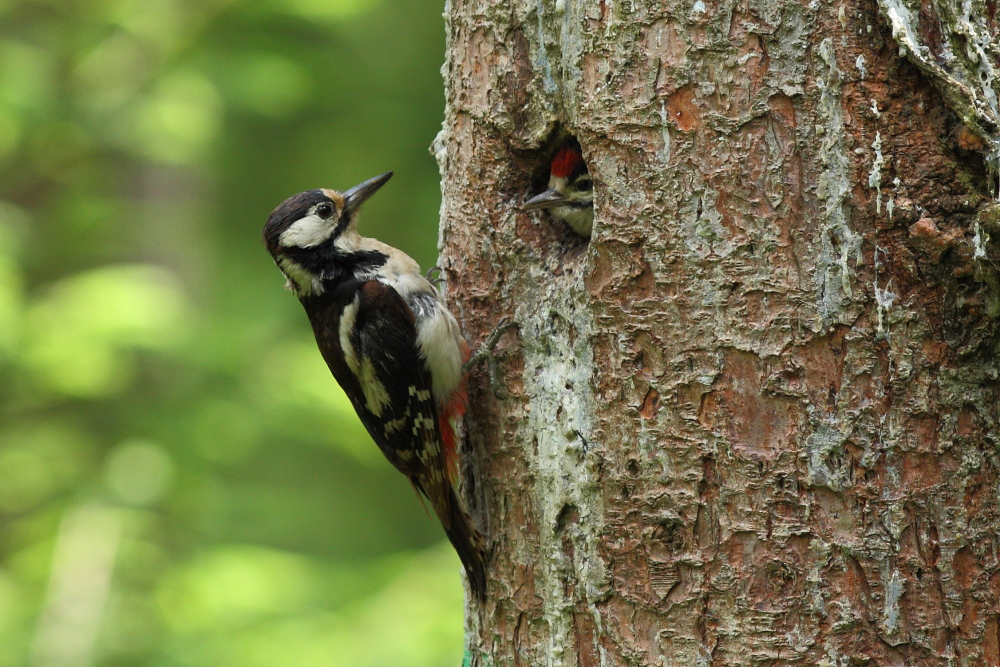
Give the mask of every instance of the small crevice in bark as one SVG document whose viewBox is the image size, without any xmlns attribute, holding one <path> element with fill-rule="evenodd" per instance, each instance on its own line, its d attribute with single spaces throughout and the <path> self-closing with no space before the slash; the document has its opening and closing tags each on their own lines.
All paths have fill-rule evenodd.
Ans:
<svg viewBox="0 0 1000 667">
<path fill-rule="evenodd" d="M 557 517 L 555 529 L 557 534 L 561 534 L 565 532 L 568 526 L 579 522 L 579 508 L 572 504 L 565 504 Z"/>
</svg>

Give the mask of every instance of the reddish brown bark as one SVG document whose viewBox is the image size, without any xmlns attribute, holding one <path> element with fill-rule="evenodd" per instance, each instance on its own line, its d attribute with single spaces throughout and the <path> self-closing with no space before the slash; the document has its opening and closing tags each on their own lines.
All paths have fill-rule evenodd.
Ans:
<svg viewBox="0 0 1000 667">
<path fill-rule="evenodd" d="M 437 151 L 444 178 L 442 249 L 452 304 L 467 328 L 482 335 L 504 314 L 521 322 L 521 335 L 502 346 L 507 399 L 474 390 L 468 477 L 477 515 L 496 546 L 488 602 L 470 614 L 470 651 L 479 665 L 852 665 L 856 664 L 997 665 L 1000 582 L 1000 409 L 999 223 L 982 148 L 993 144 L 987 121 L 971 128 L 939 82 L 902 56 L 875 2 L 653 2 L 649 0 L 490 3 L 453 0 L 449 6 L 448 113 Z M 588 243 L 549 218 L 517 210 L 536 189 L 554 147 L 566 132 L 578 138 L 597 183 L 594 238 Z M 994 18 L 983 13 L 981 28 L 995 31 Z M 938 17 L 941 35 L 954 27 Z"/>
</svg>

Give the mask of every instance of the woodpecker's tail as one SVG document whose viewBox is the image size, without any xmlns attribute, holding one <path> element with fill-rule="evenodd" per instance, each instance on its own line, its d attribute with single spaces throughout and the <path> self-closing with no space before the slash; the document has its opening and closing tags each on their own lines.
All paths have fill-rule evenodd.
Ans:
<svg viewBox="0 0 1000 667">
<path fill-rule="evenodd" d="M 470 586 L 477 599 L 481 602 L 486 598 L 486 546 L 484 538 L 473 522 L 456 490 L 459 486 L 459 467 L 458 442 L 453 421 L 461 417 L 467 409 L 466 383 L 462 380 L 447 402 L 439 407 L 439 431 L 441 438 L 441 460 L 444 477 L 427 481 L 423 488 L 432 492 L 428 495 L 451 543 L 458 554 L 467 574 Z M 463 361 L 467 361 L 470 353 L 463 339 Z"/>
<path fill-rule="evenodd" d="M 483 603 L 486 592 L 486 549 L 485 540 L 466 511 L 453 489 L 449 485 L 447 502 L 448 508 L 448 517 L 441 516 L 445 531 L 451 543 L 457 552 L 467 574 L 470 586 L 478 601 Z"/>
</svg>

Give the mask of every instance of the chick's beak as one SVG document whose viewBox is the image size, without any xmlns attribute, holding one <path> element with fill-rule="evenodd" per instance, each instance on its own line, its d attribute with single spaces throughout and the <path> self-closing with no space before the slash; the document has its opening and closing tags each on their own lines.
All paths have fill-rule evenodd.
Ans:
<svg viewBox="0 0 1000 667">
<path fill-rule="evenodd" d="M 343 192 L 344 203 L 343 213 L 348 215 L 353 213 L 369 198 L 376 192 L 393 176 L 393 172 L 389 171 L 373 178 L 367 180 Z"/>
<path fill-rule="evenodd" d="M 523 202 L 521 209 L 527 211 L 543 209 L 559 205 L 570 201 L 567 197 L 557 189 L 549 189 Z"/>
</svg>

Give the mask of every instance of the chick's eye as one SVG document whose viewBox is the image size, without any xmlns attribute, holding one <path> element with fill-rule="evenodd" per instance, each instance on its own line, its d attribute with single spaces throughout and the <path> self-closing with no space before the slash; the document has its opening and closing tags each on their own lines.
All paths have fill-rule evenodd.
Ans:
<svg viewBox="0 0 1000 667">
<path fill-rule="evenodd" d="M 333 209 L 331 205 L 324 203 L 317 206 L 316 210 L 316 214 L 322 218 L 326 218 L 330 217 L 333 213 Z"/>
<path fill-rule="evenodd" d="M 591 179 L 587 178 L 580 178 L 575 184 L 576 189 L 584 192 L 591 191 L 593 186 Z"/>
</svg>

